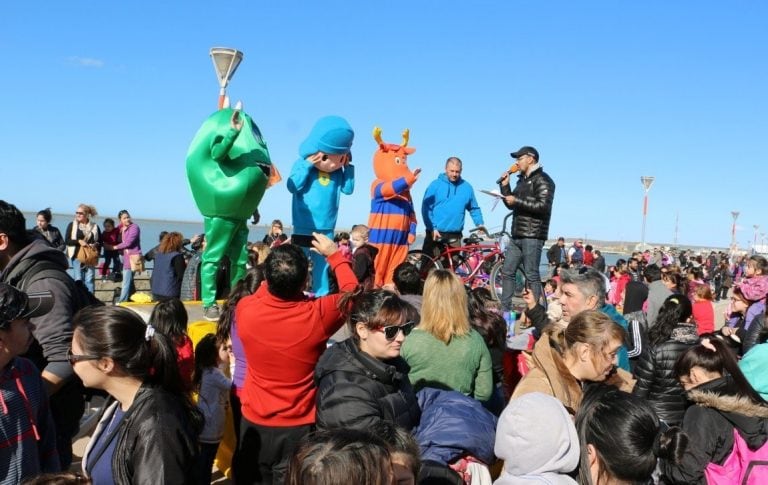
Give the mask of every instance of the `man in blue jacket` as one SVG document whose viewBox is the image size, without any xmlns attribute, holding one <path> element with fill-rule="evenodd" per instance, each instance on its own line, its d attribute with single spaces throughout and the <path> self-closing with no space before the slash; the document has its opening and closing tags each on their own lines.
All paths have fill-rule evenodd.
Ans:
<svg viewBox="0 0 768 485">
<path fill-rule="evenodd" d="M 445 173 L 441 174 L 427 187 L 422 204 L 422 215 L 426 229 L 426 235 L 423 248 L 425 253 L 435 256 L 440 252 L 434 243 L 441 238 L 449 240 L 449 246 L 456 247 L 461 245 L 465 214 L 468 210 L 475 225 L 482 228 L 484 224 L 481 210 L 476 200 L 472 186 L 468 182 L 461 178 L 462 162 L 458 157 L 449 157 L 445 165 Z"/>
</svg>

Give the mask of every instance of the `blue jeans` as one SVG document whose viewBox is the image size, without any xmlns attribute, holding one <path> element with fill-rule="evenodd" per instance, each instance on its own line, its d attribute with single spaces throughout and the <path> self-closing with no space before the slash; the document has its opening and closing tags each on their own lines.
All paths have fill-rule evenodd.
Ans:
<svg viewBox="0 0 768 485">
<path fill-rule="evenodd" d="M 514 238 L 509 243 L 505 252 L 505 257 L 501 272 L 502 278 L 502 292 L 501 301 L 503 311 L 511 310 L 515 287 L 515 274 L 521 265 L 528 286 L 533 292 L 536 301 L 540 301 L 543 293 L 539 271 L 540 261 L 544 240 L 527 238 Z"/>
<path fill-rule="evenodd" d="M 128 269 L 123 268 L 122 277 L 122 284 L 120 296 L 117 303 L 122 302 L 129 301 L 129 298 L 132 292 L 134 272 L 130 270 L 130 266 Z"/>
<path fill-rule="evenodd" d="M 83 281 L 86 287 L 91 293 L 95 293 L 95 288 L 94 281 L 96 272 L 96 268 L 83 266 L 79 260 L 75 258 L 71 261 L 72 265 L 71 272 L 72 278 L 76 281 Z"/>
</svg>

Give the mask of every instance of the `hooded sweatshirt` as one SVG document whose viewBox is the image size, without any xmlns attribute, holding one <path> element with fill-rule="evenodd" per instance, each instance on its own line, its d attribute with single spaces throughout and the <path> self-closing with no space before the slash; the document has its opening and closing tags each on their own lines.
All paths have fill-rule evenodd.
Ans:
<svg viewBox="0 0 768 485">
<path fill-rule="evenodd" d="M 444 172 L 427 187 L 422 204 L 422 214 L 427 231 L 436 229 L 442 232 L 462 232 L 464 225 L 465 211 L 469 211 L 475 225 L 479 226 L 484 224 L 481 210 L 476 200 L 472 186 L 461 177 L 455 182 L 451 182 Z"/>
<path fill-rule="evenodd" d="M 578 466 L 580 457 L 578 436 L 572 419 L 561 403 L 556 398 L 536 392 L 512 399 L 500 416 L 497 427 L 494 451 L 497 457 L 505 461 L 503 470 L 494 485 L 552 484 L 557 485 L 574 485 L 578 482 L 566 474 L 573 472 Z"/>
<path fill-rule="evenodd" d="M 72 317 L 78 308 L 76 298 L 77 290 L 72 280 L 67 278 L 63 281 L 56 278 L 43 278 L 30 283 L 22 289 L 28 292 L 48 290 L 52 292 L 55 302 L 51 311 L 44 315 L 30 319 L 35 326 L 32 333 L 36 340 L 27 355 L 41 370 L 45 370 L 65 380 L 71 378 L 74 374 L 72 367 L 67 360 L 67 352 L 71 345 L 72 337 Z M 28 271 L 39 261 L 49 261 L 60 267 L 63 273 L 67 271 L 69 264 L 65 254 L 51 247 L 43 240 L 35 240 L 22 248 L 13 256 L 4 270 L 0 274 L 0 281 L 19 287 Z"/>
</svg>

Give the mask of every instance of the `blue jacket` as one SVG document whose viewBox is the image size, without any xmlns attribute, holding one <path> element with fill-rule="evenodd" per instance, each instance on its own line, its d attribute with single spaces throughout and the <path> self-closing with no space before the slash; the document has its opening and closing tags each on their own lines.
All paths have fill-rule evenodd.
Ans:
<svg viewBox="0 0 768 485">
<path fill-rule="evenodd" d="M 468 453 L 487 464 L 495 462 L 494 447 L 497 418 L 483 407 L 481 403 L 456 391 L 449 391 L 430 388 L 423 388 L 416 394 L 422 414 L 420 423 L 413 431 L 413 435 L 421 447 L 423 461 L 430 460 L 447 464 Z"/>
<path fill-rule="evenodd" d="M 335 229 L 339 207 L 340 193 L 351 195 L 354 189 L 354 167 L 350 165 L 330 173 L 320 171 L 311 163 L 303 159 L 298 159 L 294 164 L 287 185 L 289 191 L 293 194 L 292 219 L 295 234 L 310 235 L 313 231 L 320 232 L 327 232 Z"/>
<path fill-rule="evenodd" d="M 425 226 L 428 231 L 436 229 L 442 232 L 462 232 L 464 224 L 465 211 L 469 211 L 474 224 L 478 226 L 484 224 L 482 214 L 475 197 L 472 186 L 461 177 L 456 183 L 450 181 L 444 172 L 427 187 L 422 204 L 422 214 Z"/>
</svg>

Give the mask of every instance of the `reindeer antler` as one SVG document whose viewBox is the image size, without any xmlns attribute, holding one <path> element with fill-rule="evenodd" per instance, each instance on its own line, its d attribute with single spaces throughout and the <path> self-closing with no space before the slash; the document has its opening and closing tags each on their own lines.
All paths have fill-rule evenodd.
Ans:
<svg viewBox="0 0 768 485">
<path fill-rule="evenodd" d="M 401 145 L 402 147 L 406 147 L 408 145 L 409 137 L 409 129 L 405 129 L 402 134 L 403 140 L 402 144 Z"/>
<path fill-rule="evenodd" d="M 373 136 L 378 145 L 383 145 L 383 142 L 381 137 L 382 131 L 380 127 L 374 127 L 373 132 Z"/>
</svg>

